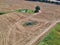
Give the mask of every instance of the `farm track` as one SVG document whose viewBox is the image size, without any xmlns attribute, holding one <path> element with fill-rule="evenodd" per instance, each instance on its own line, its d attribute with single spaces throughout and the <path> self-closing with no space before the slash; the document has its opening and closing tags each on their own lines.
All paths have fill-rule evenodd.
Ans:
<svg viewBox="0 0 60 45">
<path fill-rule="evenodd" d="M 0 2 L 0 11 L 9 11 L 23 8 L 23 9 L 27 8 L 28 9 L 33 9 L 34 11 L 35 6 L 39 5 L 41 8 L 41 10 L 42 12 L 38 14 L 34 15 L 30 14 L 31 15 L 23 13 L 22 15 L 22 13 L 14 12 L 2 15 L 0 15 L 0 38 L 1 42 L 0 40 L 0 45 L 33 45 L 34 43 L 34 45 L 38 43 L 38 39 L 40 38 L 43 39 L 41 37 L 45 35 L 45 33 L 49 31 L 49 29 L 53 27 L 56 23 L 60 22 L 60 6 L 58 5 L 43 3 L 39 2 L 41 3 L 37 2 L 32 2 L 26 1 L 22 1 L 16 0 L 18 1 L 14 0 L 16 1 L 10 0 L 0 0 L 1 4 Z M 28 21 L 37 21 L 38 22 L 35 26 L 27 27 L 22 26 L 23 23 Z"/>
</svg>

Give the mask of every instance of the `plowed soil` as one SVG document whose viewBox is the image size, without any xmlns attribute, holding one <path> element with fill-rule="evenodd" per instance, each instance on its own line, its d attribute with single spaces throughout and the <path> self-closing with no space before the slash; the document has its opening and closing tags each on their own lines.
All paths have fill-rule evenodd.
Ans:
<svg viewBox="0 0 60 45">
<path fill-rule="evenodd" d="M 58 22 L 60 22 L 60 6 L 58 5 L 46 3 L 38 2 L 33 2 L 21 0 L 0 0 L 0 12 L 4 12 L 2 11 L 6 12 L 10 11 L 14 10 L 13 11 L 17 9 L 30 9 L 34 10 L 34 9 L 38 4 L 41 8 L 41 10 L 42 12 L 35 15 L 33 14 L 28 14 L 17 12 L 13 12 L 1 15 L 0 16 L 0 45 L 36 45 L 38 43 L 38 39 L 41 40 L 43 36 L 44 37 L 46 33 L 47 32 L 48 32 L 50 28 L 51 28 Z M 36 25 L 32 26 L 26 26 L 28 27 L 23 26 L 23 22 L 24 23 L 29 21 L 34 21 L 38 22 Z"/>
</svg>

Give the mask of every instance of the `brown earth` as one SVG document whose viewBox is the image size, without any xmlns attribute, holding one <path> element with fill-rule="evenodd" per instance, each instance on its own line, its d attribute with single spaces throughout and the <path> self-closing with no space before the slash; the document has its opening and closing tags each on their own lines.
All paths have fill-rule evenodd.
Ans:
<svg viewBox="0 0 60 45">
<path fill-rule="evenodd" d="M 44 30 L 45 32 L 46 30 L 47 29 L 57 21 L 60 21 L 60 6 L 58 5 L 45 3 L 39 2 L 32 2 L 20 0 L 13 0 L 15 1 L 11 0 L 0 0 L 1 4 L 0 2 L 0 9 L 1 13 L 3 11 L 9 11 L 19 9 L 23 8 L 21 9 L 27 9 L 25 8 L 29 9 L 33 9 L 34 11 L 35 6 L 39 5 L 41 8 L 42 13 L 36 14 L 38 15 L 28 14 L 15 12 L 7 13 L 9 14 L 0 15 L 0 45 L 32 45 L 35 44 L 33 45 L 37 44 L 36 40 L 37 42 L 40 37 L 41 40 L 41 35 L 43 38 L 43 35 L 40 34 L 43 34 Z M 29 21 L 37 21 L 38 23 L 36 25 L 32 26 L 28 26 L 26 27 L 22 25 L 24 23 Z"/>
</svg>

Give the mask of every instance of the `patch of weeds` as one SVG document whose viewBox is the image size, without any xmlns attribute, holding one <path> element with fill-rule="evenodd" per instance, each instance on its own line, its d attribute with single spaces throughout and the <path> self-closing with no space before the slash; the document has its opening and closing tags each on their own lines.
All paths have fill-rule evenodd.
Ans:
<svg viewBox="0 0 60 45">
<path fill-rule="evenodd" d="M 16 10 L 16 12 L 21 12 L 21 9 L 17 9 L 19 10 Z"/>
<path fill-rule="evenodd" d="M 27 9 L 19 9 L 15 11 L 19 12 L 23 12 L 26 13 L 27 11 Z"/>
<path fill-rule="evenodd" d="M 25 13 L 32 14 L 35 12 L 33 10 L 25 9 L 19 9 L 15 11 Z"/>
<path fill-rule="evenodd" d="M 0 15 L 7 14 L 4 12 L 0 12 Z"/>
<path fill-rule="evenodd" d="M 25 13 L 32 14 L 35 12 L 33 10 L 27 10 L 27 12 Z"/>
<path fill-rule="evenodd" d="M 37 24 L 37 22 L 33 21 L 28 21 L 30 22 L 26 22 L 22 25 L 25 26 L 32 26 Z"/>
</svg>

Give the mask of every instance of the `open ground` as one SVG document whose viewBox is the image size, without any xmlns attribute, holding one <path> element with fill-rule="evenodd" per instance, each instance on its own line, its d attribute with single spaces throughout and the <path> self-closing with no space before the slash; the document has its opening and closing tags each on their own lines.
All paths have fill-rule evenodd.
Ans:
<svg viewBox="0 0 60 45">
<path fill-rule="evenodd" d="M 12 0 L 0 0 L 1 4 L 0 2 L 0 12 L 5 11 L 3 12 L 7 11 L 7 12 L 12 10 L 21 9 L 30 9 L 34 10 L 34 9 L 38 4 L 41 8 L 41 10 L 42 12 L 35 15 L 33 14 L 28 14 L 17 12 L 13 12 L 6 14 L 0 15 L 0 45 L 37 45 L 37 44 L 39 41 L 40 40 L 46 35 L 44 34 L 47 34 L 50 30 L 56 23 L 60 22 L 60 6 L 58 5 L 46 3 L 38 2 L 33 2 L 21 0 L 14 0 L 16 1 Z M 24 22 L 28 22 L 29 21 L 37 21 L 37 24 L 33 26 L 28 26 L 26 27 L 22 25 Z"/>
</svg>

